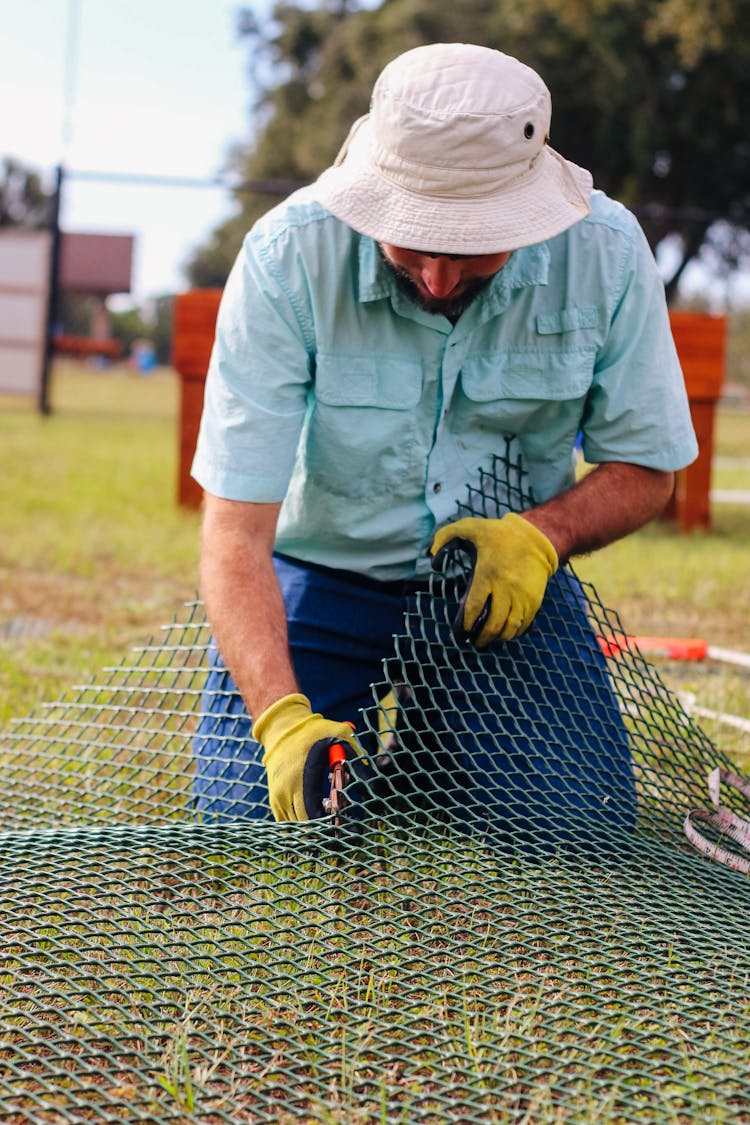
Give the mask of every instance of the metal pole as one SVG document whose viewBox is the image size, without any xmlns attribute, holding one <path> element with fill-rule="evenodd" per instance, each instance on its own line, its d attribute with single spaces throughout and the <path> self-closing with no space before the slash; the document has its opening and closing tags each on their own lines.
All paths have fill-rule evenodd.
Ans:
<svg viewBox="0 0 750 1125">
<path fill-rule="evenodd" d="M 45 344 L 39 396 L 39 409 L 41 414 L 48 415 L 51 411 L 49 394 L 54 346 L 54 338 L 59 308 L 59 273 L 61 238 L 60 222 L 61 200 L 64 177 L 63 165 L 56 165 L 55 188 L 53 193 L 49 227 L 51 234 L 51 241 L 49 265 Z"/>
</svg>

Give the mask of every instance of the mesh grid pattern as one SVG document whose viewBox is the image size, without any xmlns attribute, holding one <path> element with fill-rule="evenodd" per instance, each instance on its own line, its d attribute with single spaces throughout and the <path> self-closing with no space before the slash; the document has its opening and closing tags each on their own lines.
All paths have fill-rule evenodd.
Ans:
<svg viewBox="0 0 750 1125">
<path fill-rule="evenodd" d="M 511 645 L 501 659 L 456 646 L 449 631 L 454 597 L 464 575 L 434 576 L 429 591 L 415 595 L 362 725 L 389 767 L 361 776 L 356 814 L 337 830 L 328 818 L 297 826 L 258 821 L 207 823 L 193 810 L 193 741 L 209 650 L 209 631 L 199 602 L 126 663 L 13 726 L 0 740 L 4 785 L 0 840 L 3 891 L 0 993 L 0 1117 L 11 1125 L 29 1122 L 426 1122 L 750 1121 L 750 943 L 748 879 L 694 853 L 682 835 L 685 813 L 706 801 L 706 776 L 716 765 L 731 767 L 636 650 L 607 660 L 608 678 L 627 732 L 637 794 L 637 822 L 591 821 L 578 805 L 576 751 L 559 733 L 585 724 L 589 700 L 572 716 L 564 616 L 554 622 L 563 644 L 535 664 L 530 643 L 515 674 Z M 556 731 L 540 710 L 537 748 L 518 747 L 517 767 L 534 771 L 555 738 L 559 776 L 538 822 L 503 792 L 502 808 L 493 805 L 492 784 L 477 787 L 447 745 L 479 746 L 534 711 L 542 694 L 559 718 Z M 521 467 L 500 458 L 460 513 L 493 516 L 524 503 Z M 618 618 L 585 586 L 586 611 L 597 635 L 623 636 Z M 395 729 L 384 731 L 377 702 L 393 686 L 403 700 Z M 510 848 L 491 831 L 496 818 L 520 827 L 527 846 Z M 591 792 L 606 802 L 613 778 L 587 758 Z M 439 766 L 440 786 L 424 792 L 431 764 Z M 577 580 L 567 573 L 560 580 L 572 598 L 579 597 Z M 457 669 L 471 690 L 455 696 Z"/>
</svg>

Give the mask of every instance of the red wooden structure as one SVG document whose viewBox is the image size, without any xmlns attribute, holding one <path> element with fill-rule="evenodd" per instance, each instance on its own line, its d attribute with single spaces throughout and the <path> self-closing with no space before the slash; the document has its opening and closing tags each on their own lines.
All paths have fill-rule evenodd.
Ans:
<svg viewBox="0 0 750 1125">
<path fill-rule="evenodd" d="M 68 355 L 78 358 L 101 357 L 114 360 L 119 359 L 122 354 L 122 348 L 119 342 L 115 340 L 60 334 L 53 337 L 53 348 L 55 353 Z"/>
<path fill-rule="evenodd" d="M 683 531 L 710 526 L 710 491 L 716 406 L 721 396 L 724 379 L 726 348 L 726 317 L 683 311 L 671 311 L 670 316 L 671 326 L 684 375 L 693 423 L 699 446 L 699 454 L 695 462 L 678 473 L 674 494 L 664 513 L 665 518 L 676 519 Z"/>
<path fill-rule="evenodd" d="M 179 435 L 178 501 L 181 505 L 196 508 L 202 503 L 202 489 L 189 474 L 196 444 L 203 405 L 204 388 L 215 332 L 215 325 L 222 289 L 195 289 L 175 297 L 173 313 L 172 363 L 181 379 L 181 393 Z"/>
</svg>

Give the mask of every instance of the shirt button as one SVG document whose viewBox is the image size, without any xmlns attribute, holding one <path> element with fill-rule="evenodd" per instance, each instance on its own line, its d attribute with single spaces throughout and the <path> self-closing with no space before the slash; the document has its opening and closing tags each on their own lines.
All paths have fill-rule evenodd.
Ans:
<svg viewBox="0 0 750 1125">
<path fill-rule="evenodd" d="M 441 490 L 442 486 L 440 482 L 436 482 L 433 486 L 433 492 L 438 494 Z"/>
</svg>

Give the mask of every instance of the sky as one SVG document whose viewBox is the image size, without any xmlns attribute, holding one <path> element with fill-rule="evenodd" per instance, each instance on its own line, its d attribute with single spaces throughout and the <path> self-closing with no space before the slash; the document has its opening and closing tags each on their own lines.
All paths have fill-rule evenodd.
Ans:
<svg viewBox="0 0 750 1125">
<path fill-rule="evenodd" d="M 12 156 L 52 178 L 59 161 L 70 173 L 94 171 L 213 179 L 221 173 L 230 145 L 252 139 L 251 91 L 247 48 L 235 39 L 235 16 L 243 0 L 0 0 L 0 157 Z M 228 193 L 220 188 L 147 187 L 76 180 L 66 175 L 60 222 L 64 230 L 136 234 L 132 297 L 134 301 L 187 288 L 181 267 L 192 251 L 232 209 Z M 245 2 L 245 6 L 266 12 L 268 4 Z"/>
</svg>

